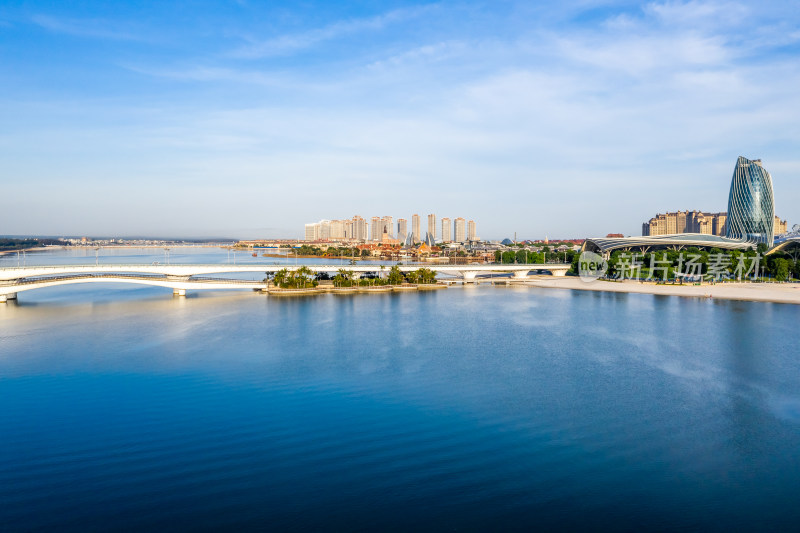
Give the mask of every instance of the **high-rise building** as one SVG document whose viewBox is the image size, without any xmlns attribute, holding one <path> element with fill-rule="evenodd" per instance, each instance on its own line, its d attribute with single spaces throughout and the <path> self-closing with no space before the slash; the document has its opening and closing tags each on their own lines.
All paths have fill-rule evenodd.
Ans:
<svg viewBox="0 0 800 533">
<path fill-rule="evenodd" d="M 370 223 L 370 235 L 369 239 L 372 241 L 380 241 L 382 237 L 383 229 L 381 218 L 376 216 L 372 216 Z"/>
<path fill-rule="evenodd" d="M 477 235 L 476 228 L 476 224 L 473 220 L 469 220 L 467 224 L 467 240 L 473 242 L 478 240 Z"/>
<path fill-rule="evenodd" d="M 319 240 L 330 240 L 330 236 L 331 222 L 330 220 L 323 220 L 319 222 Z"/>
<path fill-rule="evenodd" d="M 427 218 L 427 233 L 429 233 L 435 242 L 437 238 L 436 223 L 436 214 L 429 214 Z"/>
<path fill-rule="evenodd" d="M 774 232 L 774 205 L 772 181 L 769 173 L 762 167 L 761 160 L 749 160 L 740 156 L 737 161 L 732 178 L 728 204 L 727 237 L 744 240 L 755 244 L 763 243 L 770 247 L 773 245 Z"/>
<path fill-rule="evenodd" d="M 420 216 L 417 214 L 412 214 L 412 237 L 414 243 L 421 242 L 421 231 Z"/>
<path fill-rule="evenodd" d="M 457 217 L 454 222 L 455 230 L 455 241 L 461 243 L 466 241 L 465 219 L 461 217 Z"/>
<path fill-rule="evenodd" d="M 398 221 L 398 232 L 397 237 L 401 242 L 405 241 L 408 233 L 407 226 L 407 220 L 401 217 Z"/>
<path fill-rule="evenodd" d="M 304 236 L 305 240 L 310 241 L 330 240 L 330 235 L 331 221 L 327 220 L 323 220 L 316 223 L 305 224 Z"/>
<path fill-rule="evenodd" d="M 341 240 L 345 238 L 345 221 L 341 220 L 330 220 L 330 240 Z"/>
<path fill-rule="evenodd" d="M 393 239 L 393 217 L 389 216 L 381 217 L 381 236 L 378 240 L 383 240 L 384 233 L 389 239 Z"/>
<path fill-rule="evenodd" d="M 451 219 L 447 217 L 443 217 L 441 220 L 441 238 L 442 242 L 446 243 L 448 242 L 452 242 L 452 232 Z"/>
<path fill-rule="evenodd" d="M 318 234 L 319 236 L 319 223 L 311 223 L 309 224 L 305 224 L 304 240 L 309 241 L 315 241 L 319 239 Z"/>
<path fill-rule="evenodd" d="M 367 241 L 368 237 L 368 224 L 366 220 L 360 216 L 356 215 L 352 218 L 353 229 L 352 232 L 354 240 L 361 241 Z"/>
</svg>

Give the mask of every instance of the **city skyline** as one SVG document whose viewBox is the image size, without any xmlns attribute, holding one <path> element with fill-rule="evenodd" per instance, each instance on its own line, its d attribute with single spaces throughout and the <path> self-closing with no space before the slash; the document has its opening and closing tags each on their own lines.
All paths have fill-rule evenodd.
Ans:
<svg viewBox="0 0 800 533">
<path fill-rule="evenodd" d="M 401 217 L 397 219 L 396 234 L 392 216 L 369 216 L 369 223 L 359 215 L 355 215 L 351 218 L 339 219 L 321 219 L 316 222 L 305 223 L 302 240 L 309 241 L 360 241 L 379 242 L 387 240 L 403 244 L 409 235 L 408 219 Z M 420 233 L 419 223 L 420 219 L 418 214 L 412 214 L 411 241 L 416 243 L 424 242 L 429 233 L 434 241 L 449 242 L 462 242 L 479 240 L 477 233 L 477 224 L 472 218 L 468 221 L 462 217 L 452 219 L 448 217 L 442 217 L 440 221 L 441 227 L 435 233 L 431 230 L 436 229 L 437 217 L 435 213 L 427 214 L 428 230 L 424 235 Z"/>
<path fill-rule="evenodd" d="M 33 3 L 0 7 L 3 133 L 0 137 L 4 206 L 0 213 L 0 234 L 277 238 L 290 236 L 333 201 L 341 212 L 405 212 L 413 204 L 420 214 L 467 212 L 481 223 L 481 238 L 587 237 L 619 232 L 635 236 L 651 214 L 680 209 L 727 210 L 718 193 L 730 184 L 730 161 L 740 155 L 762 160 L 774 179 L 776 210 L 792 225 L 800 220 L 800 158 L 793 149 L 800 130 L 796 88 L 800 83 L 798 12 L 781 2 L 615 2 L 544 4 L 472 2 L 442 4 L 425 2 L 267 6 L 244 2 L 198 6 L 189 12 L 172 5 Z"/>
</svg>

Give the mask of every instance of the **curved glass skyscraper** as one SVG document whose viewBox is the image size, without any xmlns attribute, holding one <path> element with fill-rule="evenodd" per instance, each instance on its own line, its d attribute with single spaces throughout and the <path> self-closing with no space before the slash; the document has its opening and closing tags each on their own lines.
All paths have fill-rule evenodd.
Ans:
<svg viewBox="0 0 800 533">
<path fill-rule="evenodd" d="M 764 243 L 770 248 L 773 244 L 774 202 L 771 176 L 761 165 L 761 160 L 752 161 L 743 157 L 739 157 L 733 174 L 729 197 L 727 225 L 727 237 L 744 240 L 755 244 Z"/>
</svg>

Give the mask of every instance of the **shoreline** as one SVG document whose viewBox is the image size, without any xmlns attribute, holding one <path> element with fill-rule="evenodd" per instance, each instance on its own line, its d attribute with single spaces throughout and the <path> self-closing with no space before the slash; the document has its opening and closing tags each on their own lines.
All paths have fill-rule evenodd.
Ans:
<svg viewBox="0 0 800 533">
<path fill-rule="evenodd" d="M 367 286 L 345 287 L 335 287 L 326 285 L 322 286 L 295 289 L 291 288 L 280 288 L 272 287 L 263 292 L 270 296 L 302 296 L 324 294 L 328 293 L 333 294 L 345 295 L 386 293 L 391 292 L 401 292 L 422 291 L 442 289 L 448 288 L 447 285 L 439 283 L 433 283 L 431 284 L 414 284 L 392 285 Z"/>
<path fill-rule="evenodd" d="M 61 246 L 57 245 L 55 246 L 40 246 L 10 250 L 4 250 L 0 251 L 0 256 L 4 255 L 13 254 L 20 252 L 42 251 L 54 249 L 52 248 Z"/>
<path fill-rule="evenodd" d="M 548 288 L 634 294 L 644 294 L 700 298 L 712 300 L 716 299 L 794 304 L 800 304 L 800 284 L 781 284 L 730 282 L 714 284 L 694 285 L 659 285 L 651 283 L 632 281 L 613 282 L 597 280 L 586 282 L 576 277 L 565 277 L 563 278 L 538 278 L 525 281 L 520 284 L 544 288 Z"/>
</svg>

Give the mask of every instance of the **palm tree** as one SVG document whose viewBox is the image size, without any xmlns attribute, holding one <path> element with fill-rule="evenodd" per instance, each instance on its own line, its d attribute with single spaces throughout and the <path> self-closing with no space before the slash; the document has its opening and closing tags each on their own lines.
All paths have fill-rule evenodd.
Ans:
<svg viewBox="0 0 800 533">
<path fill-rule="evenodd" d="M 300 284 L 302 284 L 302 288 L 306 288 L 308 282 L 313 272 L 306 266 L 302 266 L 294 271 L 294 277 L 295 285 L 299 287 Z"/>
<path fill-rule="evenodd" d="M 287 283 L 287 279 L 289 274 L 288 269 L 284 268 L 274 274 L 273 280 L 275 285 L 284 288 Z"/>
<path fill-rule="evenodd" d="M 342 268 L 338 270 L 338 273 L 334 279 L 338 278 L 338 282 L 339 286 L 343 286 L 348 287 L 352 285 L 352 280 L 351 276 L 352 276 L 351 272 Z"/>
<path fill-rule="evenodd" d="M 391 285 L 397 285 L 402 284 L 403 276 L 398 266 L 394 265 L 390 270 L 388 277 L 388 283 Z"/>
</svg>

